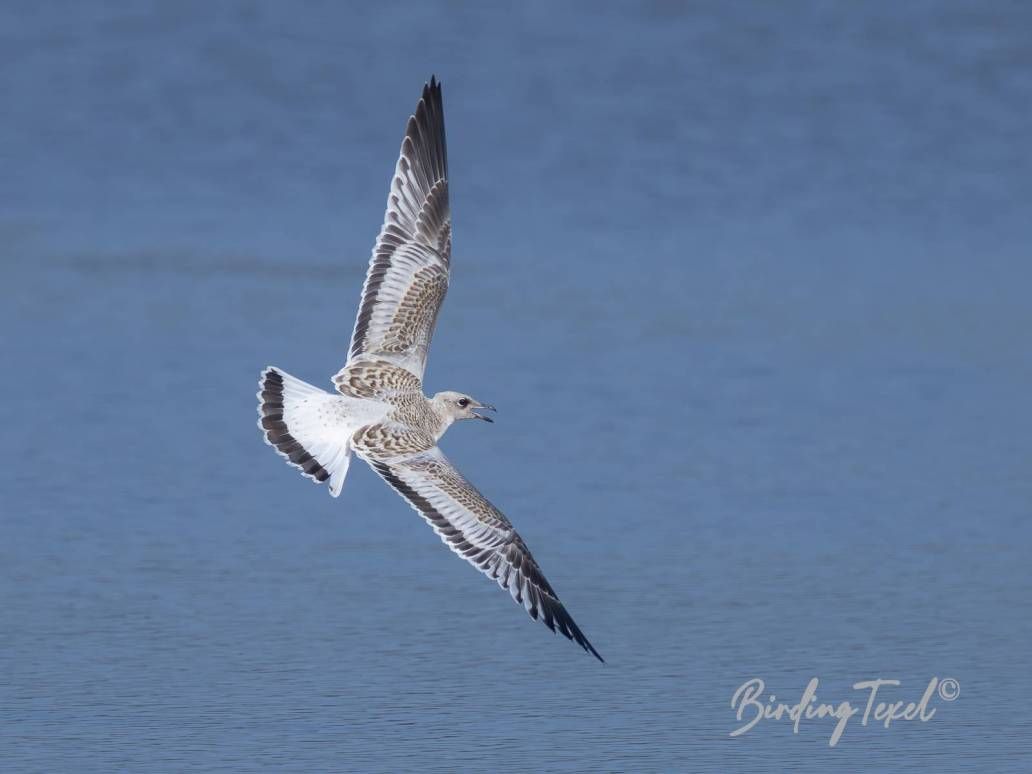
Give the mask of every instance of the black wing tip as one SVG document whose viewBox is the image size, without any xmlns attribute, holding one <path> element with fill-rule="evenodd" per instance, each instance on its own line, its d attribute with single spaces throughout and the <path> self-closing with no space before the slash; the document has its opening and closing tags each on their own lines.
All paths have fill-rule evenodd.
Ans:
<svg viewBox="0 0 1032 774">
<path fill-rule="evenodd" d="M 605 660 L 598 652 L 569 616 L 568 616 L 566 622 L 570 629 L 571 634 L 567 635 L 569 639 L 579 645 L 588 653 L 592 655 L 602 663 L 605 664 Z"/>
<path fill-rule="evenodd" d="M 603 664 L 607 663 L 604 659 L 591 644 L 585 638 L 584 641 L 579 644 L 583 647 L 585 651 L 591 654 Z"/>
<path fill-rule="evenodd" d="M 432 74 L 430 81 L 424 84 L 421 97 L 413 114 L 409 117 L 402 146 L 402 156 L 411 155 L 410 162 L 417 165 L 429 165 L 430 184 L 439 179 L 447 179 L 448 173 L 447 147 L 444 120 L 443 98 L 441 82 Z M 406 151 L 406 142 L 411 142 L 412 148 Z"/>
<path fill-rule="evenodd" d="M 438 109 L 442 108 L 443 102 L 442 83 L 435 75 L 431 75 L 430 81 L 424 83 L 422 95 L 422 99 L 426 104 Z"/>
<path fill-rule="evenodd" d="M 555 608 L 551 610 L 551 616 L 543 621 L 552 631 L 561 634 L 571 641 L 582 647 L 584 651 L 592 655 L 605 665 L 605 660 L 598 652 L 590 642 L 562 604 L 555 598 Z"/>
</svg>

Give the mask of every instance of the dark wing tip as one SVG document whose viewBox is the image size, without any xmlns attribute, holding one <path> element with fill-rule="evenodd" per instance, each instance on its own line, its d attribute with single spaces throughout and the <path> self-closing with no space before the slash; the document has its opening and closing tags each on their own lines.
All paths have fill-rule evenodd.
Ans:
<svg viewBox="0 0 1032 774">
<path fill-rule="evenodd" d="M 439 179 L 447 179 L 448 173 L 447 147 L 444 118 L 442 84 L 433 74 L 430 81 L 424 85 L 420 101 L 413 116 L 416 126 L 425 131 L 412 135 L 412 127 L 408 128 L 406 133 L 411 136 L 416 145 L 425 147 L 426 157 L 433 167 L 434 177 L 431 183 Z"/>
<path fill-rule="evenodd" d="M 424 84 L 422 95 L 422 100 L 429 106 L 436 111 L 441 112 L 443 102 L 442 85 L 440 81 L 436 79 L 436 76 L 432 75 L 430 81 Z"/>
<path fill-rule="evenodd" d="M 598 659 L 601 663 L 605 664 L 607 662 L 605 660 L 589 642 L 586 639 L 584 645 L 585 649 Z"/>
<path fill-rule="evenodd" d="M 556 617 L 560 625 L 558 630 L 566 637 L 577 644 L 604 664 L 605 660 L 598 652 L 583 633 L 560 602 Z"/>
<path fill-rule="evenodd" d="M 580 636 L 576 638 L 577 642 L 584 650 L 592 655 L 602 663 L 605 664 L 605 660 L 583 634 L 578 628 L 577 633 Z"/>
<path fill-rule="evenodd" d="M 540 611 L 543 622 L 547 627 L 579 645 L 587 652 L 594 656 L 601 662 L 606 663 L 577 625 L 540 569 L 526 545 L 517 535 L 513 537 L 508 555 L 509 563 L 517 569 L 517 578 L 521 576 L 525 579 L 528 592 L 533 603 L 527 611 L 536 621 Z M 523 583 L 517 579 L 517 589 L 523 591 Z M 522 599 L 517 598 L 517 602 L 522 604 Z"/>
</svg>

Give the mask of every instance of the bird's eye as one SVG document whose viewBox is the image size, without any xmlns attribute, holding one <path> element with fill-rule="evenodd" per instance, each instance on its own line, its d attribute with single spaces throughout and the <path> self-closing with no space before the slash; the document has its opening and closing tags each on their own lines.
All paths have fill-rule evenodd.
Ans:
<svg viewBox="0 0 1032 774">
<path fill-rule="evenodd" d="M 464 408 L 468 406 L 470 401 L 469 400 L 469 399 L 464 397 L 464 398 L 459 399 L 457 402 L 460 407 Z"/>
</svg>

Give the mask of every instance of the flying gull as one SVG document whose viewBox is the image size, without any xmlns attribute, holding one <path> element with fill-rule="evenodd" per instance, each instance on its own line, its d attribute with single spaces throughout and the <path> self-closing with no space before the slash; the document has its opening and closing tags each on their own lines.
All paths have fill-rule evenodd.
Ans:
<svg viewBox="0 0 1032 774">
<path fill-rule="evenodd" d="M 332 497 L 340 494 L 353 453 L 365 461 L 425 519 L 448 547 L 506 590 L 534 618 L 603 660 L 570 616 L 510 521 L 458 472 L 436 444 L 457 419 L 493 420 L 484 413 L 495 409 L 460 392 L 442 391 L 428 399 L 423 395 L 422 380 L 432 333 L 449 283 L 451 235 L 446 146 L 441 85 L 432 77 L 408 123 L 391 185 L 384 222 L 373 249 L 346 364 L 332 379 L 336 390 L 330 394 L 271 366 L 260 377 L 259 425 L 267 443 L 312 481 L 327 484 Z"/>
</svg>

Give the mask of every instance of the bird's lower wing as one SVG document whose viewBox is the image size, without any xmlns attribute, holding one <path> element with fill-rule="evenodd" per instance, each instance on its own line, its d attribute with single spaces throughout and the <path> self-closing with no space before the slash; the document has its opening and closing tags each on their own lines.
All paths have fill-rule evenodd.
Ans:
<svg viewBox="0 0 1032 774">
<path fill-rule="evenodd" d="M 530 616 L 575 642 L 597 658 L 603 660 L 568 613 L 521 538 L 507 518 L 458 472 L 437 446 L 417 454 L 385 460 L 376 458 L 356 446 L 356 452 L 420 514 L 451 549 L 509 592 L 515 601 L 526 609 Z"/>
</svg>

